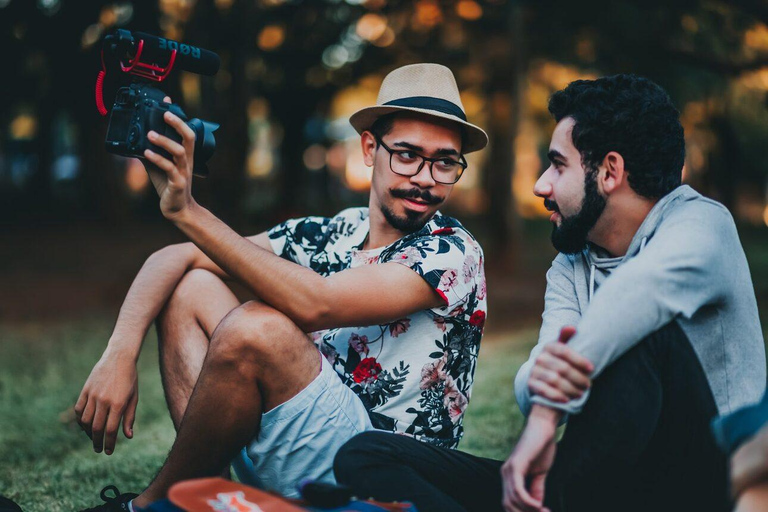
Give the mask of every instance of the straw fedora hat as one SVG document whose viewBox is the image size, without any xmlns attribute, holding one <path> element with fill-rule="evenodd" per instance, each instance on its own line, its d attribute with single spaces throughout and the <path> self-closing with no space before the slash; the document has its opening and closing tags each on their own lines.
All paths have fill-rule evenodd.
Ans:
<svg viewBox="0 0 768 512">
<path fill-rule="evenodd" d="M 350 122 L 359 134 L 369 129 L 380 116 L 400 111 L 413 111 L 453 121 L 463 126 L 466 136 L 464 142 L 463 152 L 468 153 L 482 149 L 488 144 L 488 136 L 484 130 L 468 122 L 460 97 L 456 81 L 450 69 L 442 65 L 430 63 L 422 63 L 403 66 L 392 71 L 383 80 L 375 106 L 367 107 L 355 112 L 350 118 Z"/>
</svg>

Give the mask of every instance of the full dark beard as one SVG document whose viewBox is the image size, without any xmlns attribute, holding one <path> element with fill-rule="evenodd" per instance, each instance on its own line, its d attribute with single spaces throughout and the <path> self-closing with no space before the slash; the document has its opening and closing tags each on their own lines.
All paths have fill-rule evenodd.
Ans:
<svg viewBox="0 0 768 512">
<path fill-rule="evenodd" d="M 390 209 L 386 205 L 381 205 L 381 210 L 386 220 L 392 227 L 401 232 L 407 234 L 413 233 L 423 228 L 431 217 L 426 213 L 407 211 L 405 216 L 398 216 Z"/>
<path fill-rule="evenodd" d="M 588 234 L 594 226 L 601 215 L 606 205 L 606 199 L 599 194 L 597 187 L 597 170 L 586 172 L 584 184 L 585 195 L 580 210 L 577 214 L 567 218 L 563 217 L 560 226 L 554 226 L 550 240 L 557 251 L 567 254 L 577 254 L 585 248 Z"/>
</svg>

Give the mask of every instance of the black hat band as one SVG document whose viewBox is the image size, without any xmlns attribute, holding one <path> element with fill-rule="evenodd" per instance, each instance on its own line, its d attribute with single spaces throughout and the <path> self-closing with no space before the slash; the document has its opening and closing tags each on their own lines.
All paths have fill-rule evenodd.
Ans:
<svg viewBox="0 0 768 512">
<path fill-rule="evenodd" d="M 467 123 L 467 117 L 460 107 L 449 101 L 439 98 L 424 96 L 416 96 L 397 99 L 384 103 L 383 106 L 396 106 L 432 110 L 457 117 Z"/>
</svg>

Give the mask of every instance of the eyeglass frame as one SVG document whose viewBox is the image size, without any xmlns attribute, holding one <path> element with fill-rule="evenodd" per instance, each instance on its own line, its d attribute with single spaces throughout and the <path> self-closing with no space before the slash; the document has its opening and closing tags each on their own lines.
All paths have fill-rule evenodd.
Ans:
<svg viewBox="0 0 768 512">
<path fill-rule="evenodd" d="M 431 178 L 437 183 L 447 185 L 451 185 L 457 183 L 467 169 L 468 168 L 468 164 L 463 154 L 459 155 L 460 160 L 456 161 L 462 168 L 455 181 L 447 183 L 442 181 L 438 181 L 434 176 L 433 171 L 433 166 L 434 162 L 445 159 L 450 157 L 445 156 L 437 158 L 431 158 L 420 154 L 413 150 L 409 149 L 400 150 L 389 148 L 378 135 L 373 134 L 375 140 L 388 152 L 390 157 L 389 162 L 390 170 L 397 175 L 407 177 L 412 177 L 419 174 L 427 162 L 429 163 L 429 169 Z M 395 153 L 403 153 L 405 152 L 409 152 L 413 153 L 422 160 L 416 172 L 412 174 L 402 174 L 395 171 L 392 166 L 392 158 Z"/>
</svg>

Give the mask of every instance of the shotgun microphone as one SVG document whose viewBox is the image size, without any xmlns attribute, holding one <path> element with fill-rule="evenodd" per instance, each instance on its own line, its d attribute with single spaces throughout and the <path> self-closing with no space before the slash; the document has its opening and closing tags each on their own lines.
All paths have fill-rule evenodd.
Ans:
<svg viewBox="0 0 768 512">
<path fill-rule="evenodd" d="M 216 74 L 220 66 L 220 59 L 217 53 L 194 46 L 164 38 L 141 32 L 134 32 L 134 46 L 138 44 L 138 40 L 144 40 L 144 52 L 149 55 L 167 55 L 176 49 L 176 62 L 175 67 L 194 73 L 211 76 Z"/>
</svg>

